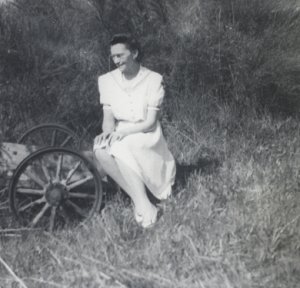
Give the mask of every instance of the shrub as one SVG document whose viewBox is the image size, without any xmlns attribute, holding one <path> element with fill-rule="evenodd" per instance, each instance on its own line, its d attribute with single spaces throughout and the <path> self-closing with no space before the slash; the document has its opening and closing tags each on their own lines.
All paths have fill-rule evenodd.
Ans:
<svg viewBox="0 0 300 288">
<path fill-rule="evenodd" d="M 158 1 L 70 1 L 46 0 L 32 1 L 17 0 L 7 5 L 2 5 L 0 14 L 1 32 L 1 67 L 0 76 L 1 82 L 6 84 L 1 86 L 1 107 L 11 116 L 2 116 L 2 120 L 7 130 L 17 133 L 21 126 L 43 121 L 54 121 L 67 123 L 74 127 L 84 127 L 93 126 L 90 133 L 94 133 L 101 118 L 96 79 L 97 75 L 105 73 L 109 68 L 107 41 L 114 32 L 128 31 L 140 38 L 145 50 L 145 65 L 164 74 L 171 102 L 177 97 L 198 97 L 202 94 L 208 94 L 224 103 L 231 105 L 242 114 L 248 111 L 279 111 L 287 113 L 297 112 L 299 88 L 298 81 L 299 14 L 295 1 L 288 2 L 264 0 L 199 1 L 193 0 L 188 2 L 164 0 Z"/>
</svg>

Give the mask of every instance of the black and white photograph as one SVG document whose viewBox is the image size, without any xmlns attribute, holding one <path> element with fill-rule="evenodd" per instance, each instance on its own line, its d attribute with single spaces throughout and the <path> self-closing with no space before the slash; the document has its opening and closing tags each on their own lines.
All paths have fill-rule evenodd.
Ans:
<svg viewBox="0 0 300 288">
<path fill-rule="evenodd" d="M 0 0 L 0 288 L 300 288 L 300 0 Z"/>
</svg>

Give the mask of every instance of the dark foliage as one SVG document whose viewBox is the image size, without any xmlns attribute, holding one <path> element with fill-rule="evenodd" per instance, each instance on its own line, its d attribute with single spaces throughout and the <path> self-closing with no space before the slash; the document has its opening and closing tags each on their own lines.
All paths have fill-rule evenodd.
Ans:
<svg viewBox="0 0 300 288">
<path fill-rule="evenodd" d="M 114 0 L 110 1 L 98 0 L 74 1 L 62 0 L 17 0 L 11 3 L 0 7 L 0 62 L 1 122 L 4 136 L 10 138 L 24 128 L 38 122 L 56 121 L 69 125 L 76 129 L 87 130 L 93 135 L 99 131 L 99 122 L 101 118 L 101 110 L 98 103 L 97 76 L 112 68 L 109 62 L 107 42 L 115 32 L 130 32 L 139 38 L 143 46 L 145 56 L 145 65 L 164 74 L 170 104 L 177 96 L 186 100 L 203 94 L 211 94 L 220 104 L 227 103 L 242 113 L 249 110 L 278 112 L 290 115 L 299 111 L 299 44 L 300 18 L 296 2 L 290 1 L 283 5 L 281 1 L 257 0 L 191 1 L 187 4 L 180 1 L 162 0 L 158 1 L 126 0 Z"/>
</svg>

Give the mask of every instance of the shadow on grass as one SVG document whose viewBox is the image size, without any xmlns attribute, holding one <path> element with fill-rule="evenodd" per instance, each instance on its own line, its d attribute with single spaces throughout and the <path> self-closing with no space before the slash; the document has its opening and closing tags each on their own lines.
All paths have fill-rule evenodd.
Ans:
<svg viewBox="0 0 300 288">
<path fill-rule="evenodd" d="M 197 173 L 210 174 L 214 172 L 220 165 L 220 164 L 219 160 L 215 159 L 199 159 L 196 163 L 187 165 L 188 164 L 181 164 L 177 162 L 176 165 L 176 174 L 175 183 L 172 190 L 173 190 L 173 195 L 176 196 L 179 192 L 187 183 L 187 181 L 192 174 Z M 161 201 L 155 197 L 150 191 L 147 191 L 147 194 L 150 200 L 153 204 L 157 204 Z"/>
<path fill-rule="evenodd" d="M 180 192 L 181 188 L 185 186 L 189 177 L 195 173 L 210 174 L 214 172 L 220 165 L 219 160 L 215 159 L 199 159 L 196 163 L 187 165 L 188 164 L 184 164 L 176 163 L 176 176 L 175 183 L 173 187 L 173 195 L 175 196 Z M 117 194 L 121 191 L 121 195 L 119 195 L 124 202 L 124 204 L 130 204 L 131 201 L 129 196 L 122 190 L 120 190 L 114 181 L 109 178 L 109 180 L 107 183 L 103 183 L 104 185 L 104 194 L 105 194 L 101 208 L 102 209 L 108 201 L 113 201 Z M 151 202 L 156 205 L 162 202 L 158 199 L 147 189 L 147 194 Z"/>
<path fill-rule="evenodd" d="M 195 173 L 199 173 L 200 172 L 204 174 L 210 174 L 214 172 L 220 165 L 220 164 L 219 160 L 215 159 L 200 159 L 194 164 L 190 164 L 188 165 L 184 164 L 176 163 L 176 178 L 174 187 L 175 189 L 179 186 L 185 186 L 188 178 L 189 178 L 189 176 Z"/>
</svg>

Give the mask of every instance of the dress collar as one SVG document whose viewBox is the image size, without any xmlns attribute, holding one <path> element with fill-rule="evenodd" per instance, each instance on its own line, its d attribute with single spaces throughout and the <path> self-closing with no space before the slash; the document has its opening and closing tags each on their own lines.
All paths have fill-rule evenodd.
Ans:
<svg viewBox="0 0 300 288">
<path fill-rule="evenodd" d="M 132 81 L 131 89 L 137 86 L 139 84 L 149 75 L 151 71 L 145 67 L 141 65 L 138 74 L 133 79 L 129 80 L 130 82 Z M 124 90 L 124 76 L 123 76 L 121 71 L 117 68 L 109 73 L 121 89 Z"/>
</svg>

